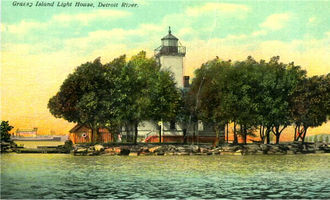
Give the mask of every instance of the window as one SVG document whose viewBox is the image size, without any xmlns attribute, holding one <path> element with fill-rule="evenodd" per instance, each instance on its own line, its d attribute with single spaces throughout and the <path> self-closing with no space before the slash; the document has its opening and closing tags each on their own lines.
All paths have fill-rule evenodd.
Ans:
<svg viewBox="0 0 330 200">
<path fill-rule="evenodd" d="M 171 120 L 170 123 L 170 129 L 176 129 L 176 125 L 174 120 Z"/>
</svg>

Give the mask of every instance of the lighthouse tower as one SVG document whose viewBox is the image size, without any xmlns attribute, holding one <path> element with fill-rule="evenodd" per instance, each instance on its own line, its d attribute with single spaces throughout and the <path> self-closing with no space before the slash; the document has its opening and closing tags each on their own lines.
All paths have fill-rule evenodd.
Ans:
<svg viewBox="0 0 330 200">
<path fill-rule="evenodd" d="M 161 39 L 162 43 L 162 45 L 155 49 L 155 57 L 161 65 L 162 68 L 167 68 L 171 70 L 174 74 L 176 83 L 178 88 L 183 88 L 187 83 L 184 84 L 184 81 L 189 83 L 189 77 L 188 80 L 184 80 L 184 60 L 186 52 L 186 47 L 179 45 L 180 44 L 179 39 L 174 36 L 171 32 L 171 28 L 169 27 L 168 35 L 167 35 Z M 185 79 L 187 79 L 186 76 Z"/>
</svg>

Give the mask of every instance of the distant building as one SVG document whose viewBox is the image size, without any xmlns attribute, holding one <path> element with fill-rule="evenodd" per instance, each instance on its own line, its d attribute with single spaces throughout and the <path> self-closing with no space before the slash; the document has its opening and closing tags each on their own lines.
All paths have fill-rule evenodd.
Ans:
<svg viewBox="0 0 330 200">
<path fill-rule="evenodd" d="M 30 129 L 17 129 L 16 131 L 16 135 L 14 136 L 19 137 L 37 137 L 37 134 L 38 128 L 34 127 L 36 128 Z"/>
</svg>

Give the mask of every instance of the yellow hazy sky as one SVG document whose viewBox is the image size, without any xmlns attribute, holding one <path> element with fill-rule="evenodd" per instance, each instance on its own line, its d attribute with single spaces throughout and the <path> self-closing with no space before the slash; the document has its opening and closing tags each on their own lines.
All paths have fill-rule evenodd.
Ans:
<svg viewBox="0 0 330 200">
<path fill-rule="evenodd" d="M 73 72 L 76 67 L 87 61 L 91 61 L 100 56 L 103 63 L 108 62 L 122 54 L 133 55 L 142 50 L 146 51 L 149 57 L 153 56 L 153 50 L 161 44 L 160 39 L 167 34 L 168 26 L 172 26 L 172 32 L 188 50 L 185 60 L 185 75 L 193 75 L 193 71 L 203 63 L 217 56 L 225 60 L 242 60 L 251 55 L 257 60 L 262 59 L 269 60 L 270 57 L 279 55 L 282 62 L 288 63 L 293 61 L 308 71 L 309 76 L 330 73 L 330 1 L 269 1 L 139 1 L 126 1 L 130 3 L 137 3 L 136 7 L 121 7 L 121 3 L 113 7 L 99 7 L 99 2 L 90 0 L 94 7 L 77 7 L 73 1 L 71 6 L 63 7 L 55 5 L 51 7 L 44 7 L 36 6 L 36 1 L 32 1 L 32 6 L 15 4 L 14 1 L 9 0 L 1 2 L 1 120 L 7 120 L 16 128 L 39 128 L 39 134 L 48 134 L 53 130 L 57 134 L 66 134 L 74 125 L 63 120 L 54 118 L 47 109 L 48 100 L 56 93 L 68 74 Z M 330 133 L 330 127 L 329 123 L 321 127 L 310 130 L 309 134 L 320 133 Z"/>
</svg>

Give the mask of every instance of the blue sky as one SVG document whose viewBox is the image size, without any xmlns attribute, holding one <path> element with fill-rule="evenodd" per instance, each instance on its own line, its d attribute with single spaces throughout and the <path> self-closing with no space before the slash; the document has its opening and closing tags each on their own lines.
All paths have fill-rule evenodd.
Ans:
<svg viewBox="0 0 330 200">
<path fill-rule="evenodd" d="M 203 63 L 218 56 L 223 59 L 241 60 L 251 55 L 256 59 L 267 59 L 278 54 L 283 62 L 294 62 L 307 70 L 309 75 L 325 74 L 330 72 L 330 1 L 156 1 L 140 0 L 123 2 L 138 3 L 138 8 L 120 8 L 121 1 L 101 1 L 111 3 L 120 3 L 118 8 L 97 8 L 98 1 L 83 1 L 95 4 L 95 8 L 59 7 L 35 7 L 36 1 L 16 1 L 20 2 L 34 2 L 32 7 L 13 6 L 13 0 L 1 1 L 1 118 L 14 121 L 17 128 L 43 127 L 42 131 L 49 132 L 50 126 L 58 128 L 57 133 L 67 131 L 71 125 L 61 120 L 54 119 L 47 110 L 47 103 L 49 98 L 56 93 L 66 76 L 81 64 L 101 56 L 101 60 L 105 63 L 123 54 L 132 55 L 144 50 L 152 57 L 154 49 L 160 45 L 160 39 L 167 34 L 168 26 L 172 26 L 172 32 L 187 49 L 185 72 L 188 76 Z M 47 119 L 47 123 L 43 120 L 39 118 Z"/>
</svg>

